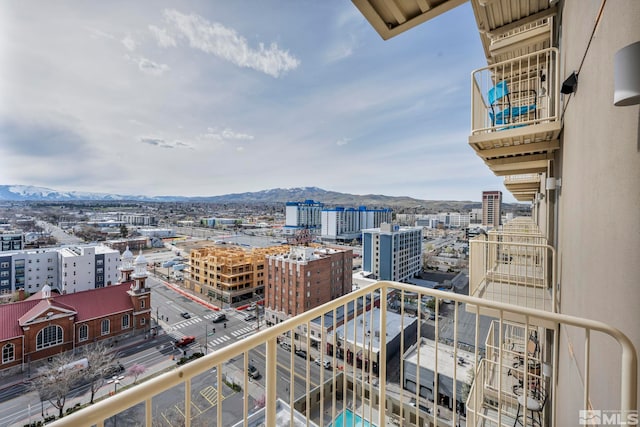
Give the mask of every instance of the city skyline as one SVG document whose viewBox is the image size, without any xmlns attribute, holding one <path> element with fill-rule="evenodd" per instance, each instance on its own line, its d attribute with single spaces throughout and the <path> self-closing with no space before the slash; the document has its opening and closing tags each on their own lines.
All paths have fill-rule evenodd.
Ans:
<svg viewBox="0 0 640 427">
<path fill-rule="evenodd" d="M 376 34 L 351 2 L 283 4 L 248 1 L 230 3 L 190 1 L 178 5 L 168 2 L 60 4 L 33 2 L 3 3 L 0 80 L 0 129 L 3 184 L 44 186 L 58 190 L 150 195 L 207 196 L 309 186 L 351 194 L 381 194 L 429 200 L 480 200 L 483 190 L 503 190 L 502 180 L 484 167 L 466 141 L 469 133 L 469 70 L 483 66 L 484 58 L 469 3 L 433 20 L 433 24 L 385 42 Z M 505 202 L 515 201 L 505 191 Z"/>
</svg>

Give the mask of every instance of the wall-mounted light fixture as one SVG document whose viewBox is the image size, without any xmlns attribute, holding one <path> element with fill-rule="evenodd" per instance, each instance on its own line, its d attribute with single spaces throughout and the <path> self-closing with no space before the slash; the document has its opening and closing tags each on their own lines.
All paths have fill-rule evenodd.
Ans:
<svg viewBox="0 0 640 427">
<path fill-rule="evenodd" d="M 614 83 L 615 87 L 614 94 L 614 106 L 628 106 L 640 104 L 640 40 L 627 46 L 617 51 L 614 58 Z"/>
<path fill-rule="evenodd" d="M 566 94 L 570 94 L 575 92 L 577 88 L 578 80 L 578 75 L 575 71 L 562 83 L 561 92 L 561 93 Z"/>
</svg>

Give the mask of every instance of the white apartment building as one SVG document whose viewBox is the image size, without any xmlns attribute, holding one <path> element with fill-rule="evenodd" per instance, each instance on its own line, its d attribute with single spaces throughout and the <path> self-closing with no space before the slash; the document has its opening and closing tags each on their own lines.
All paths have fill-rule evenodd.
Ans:
<svg viewBox="0 0 640 427">
<path fill-rule="evenodd" d="M 422 227 L 400 227 L 396 224 L 384 223 L 378 228 L 362 230 L 362 240 L 363 244 L 362 253 L 363 260 L 361 269 L 372 273 L 379 280 L 391 280 L 400 282 L 413 276 L 421 271 L 422 265 Z"/>
<path fill-rule="evenodd" d="M 140 235 L 151 238 L 153 237 L 164 238 L 168 238 L 175 237 L 176 233 L 174 229 L 154 228 L 146 228 L 140 229 L 138 231 Z"/>
<path fill-rule="evenodd" d="M 155 216 L 142 214 L 128 213 L 118 213 L 117 218 L 118 220 L 131 225 L 142 226 L 149 226 L 156 225 L 157 221 Z"/>
<path fill-rule="evenodd" d="M 74 292 L 107 286 L 118 282 L 118 268 L 120 255 L 118 251 L 102 245 L 96 246 L 84 246 L 27 250 L 3 253 L 0 257 L 0 295 L 12 294 L 21 288 L 30 294 L 40 291 L 45 284 L 62 292 Z"/>
<path fill-rule="evenodd" d="M 381 209 L 367 209 L 366 206 L 360 206 L 359 209 L 339 207 L 328 209 L 323 209 L 321 215 L 321 228 L 320 235 L 323 240 L 335 241 L 338 240 L 347 241 L 360 238 L 363 229 L 379 227 L 384 222 L 391 222 L 392 218 L 392 210 L 387 208 Z"/>
<path fill-rule="evenodd" d="M 303 229 L 308 229 L 313 232 L 320 229 L 321 225 L 321 212 L 323 207 L 323 203 L 311 200 L 306 200 L 303 202 L 287 202 L 285 210 L 285 226 L 283 230 L 286 234 L 293 234 L 296 230 Z"/>
<path fill-rule="evenodd" d="M 60 270 L 60 275 L 59 290 L 64 293 L 68 293 L 102 287 L 117 283 L 119 278 L 118 267 L 120 260 L 120 253 L 116 250 L 101 245 L 99 246 L 88 246 L 66 247 L 58 250 Z"/>
<path fill-rule="evenodd" d="M 29 294 L 37 292 L 45 285 L 53 286 L 58 283 L 58 253 L 50 249 L 40 249 L 38 250 L 28 250 L 16 252 L 8 252 L 0 255 L 0 294 L 8 295 L 13 293 L 19 289 L 23 289 Z"/>
</svg>

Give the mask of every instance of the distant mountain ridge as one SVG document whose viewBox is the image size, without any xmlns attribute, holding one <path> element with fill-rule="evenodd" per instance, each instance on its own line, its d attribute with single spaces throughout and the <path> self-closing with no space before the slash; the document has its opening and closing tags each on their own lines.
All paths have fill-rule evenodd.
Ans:
<svg viewBox="0 0 640 427">
<path fill-rule="evenodd" d="M 24 185 L 0 185 L 0 201 L 39 201 L 43 202 L 104 201 L 163 202 L 237 203 L 241 204 L 264 203 L 284 203 L 290 201 L 296 201 L 313 200 L 321 202 L 328 206 L 339 206 L 358 207 L 356 206 L 402 208 L 421 211 L 429 210 L 440 211 L 453 211 L 468 210 L 481 207 L 481 202 L 465 201 L 431 201 L 412 198 L 371 194 L 365 195 L 356 195 L 329 191 L 316 187 L 283 188 L 271 189 L 255 192 L 236 193 L 217 196 L 187 197 L 181 196 L 160 196 L 128 195 L 71 191 L 63 192 L 48 188 Z M 514 208 L 522 208 L 524 205 L 514 204 Z M 509 211 L 509 205 L 505 204 L 505 208 Z"/>
</svg>

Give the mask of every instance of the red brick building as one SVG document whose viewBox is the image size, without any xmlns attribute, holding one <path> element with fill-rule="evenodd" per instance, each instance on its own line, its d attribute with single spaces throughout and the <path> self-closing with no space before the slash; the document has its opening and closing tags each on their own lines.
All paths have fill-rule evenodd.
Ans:
<svg viewBox="0 0 640 427">
<path fill-rule="evenodd" d="M 352 250 L 337 250 L 328 248 L 294 247 L 288 254 L 282 255 L 267 256 L 267 283 L 265 287 L 265 319 L 267 324 L 274 324 L 323 304 L 350 292 L 352 288 Z"/>
<path fill-rule="evenodd" d="M 23 369 L 28 363 L 98 341 L 110 341 L 150 331 L 151 301 L 150 290 L 144 285 L 147 276 L 146 261 L 142 255 L 138 256 L 133 264 L 131 252 L 127 250 L 123 255 L 121 268 L 123 283 L 102 288 L 62 295 L 54 294 L 48 286 L 26 300 L 10 304 L 0 305 L 0 370 L 19 367 Z"/>
</svg>

